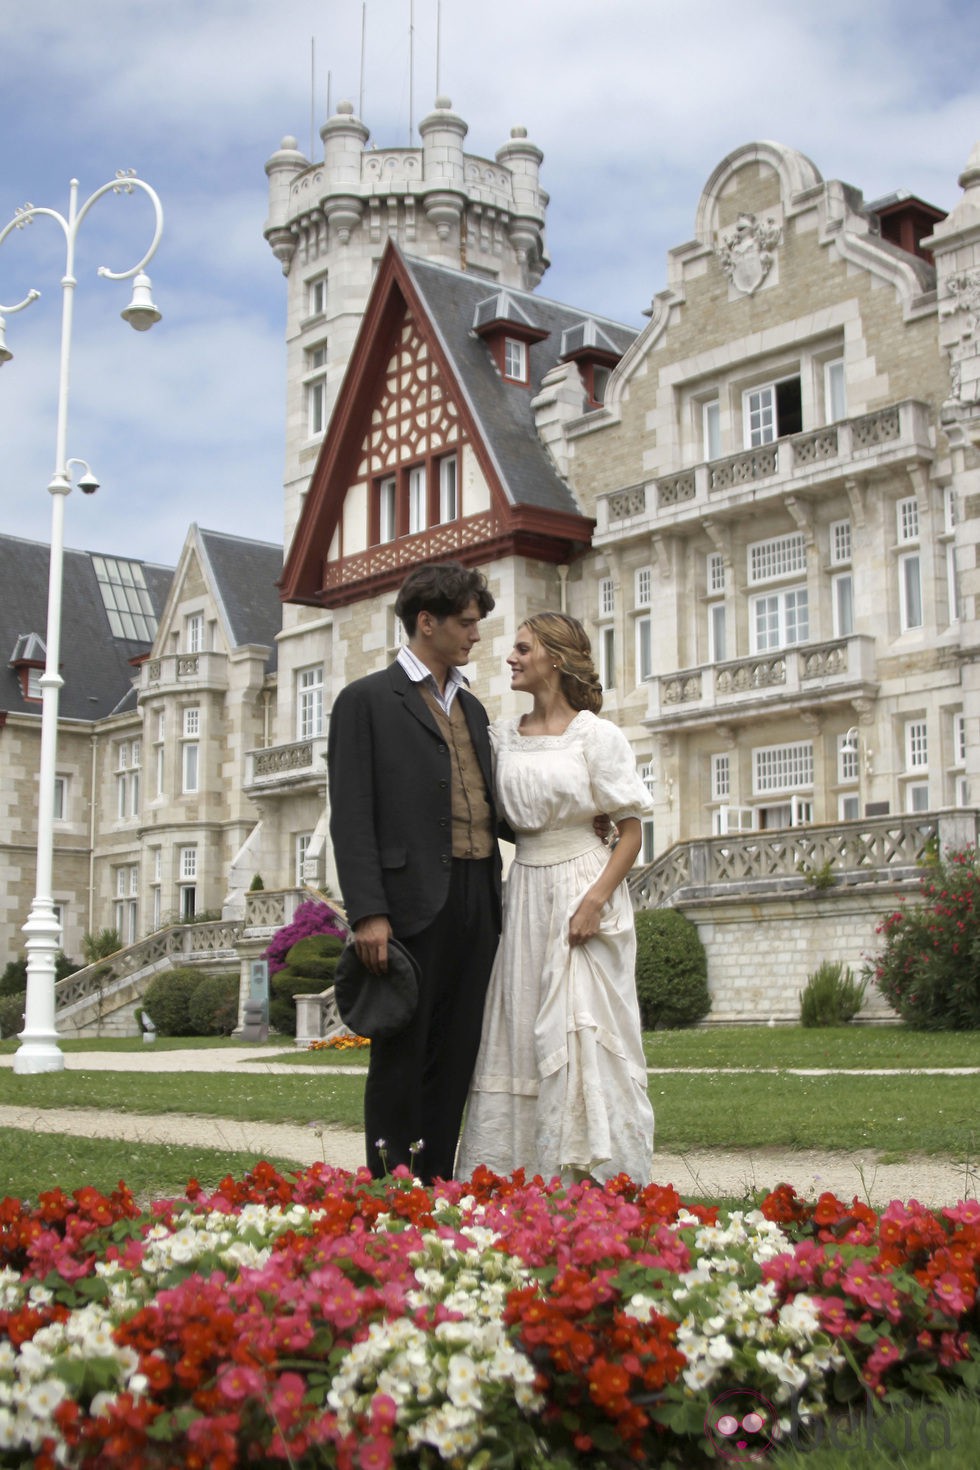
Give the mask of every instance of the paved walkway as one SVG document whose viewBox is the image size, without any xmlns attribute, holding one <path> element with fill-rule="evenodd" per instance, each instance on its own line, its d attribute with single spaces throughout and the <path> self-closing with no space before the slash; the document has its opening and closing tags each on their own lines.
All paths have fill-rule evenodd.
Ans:
<svg viewBox="0 0 980 1470">
<path fill-rule="evenodd" d="M 813 1197 L 828 1189 L 847 1201 L 854 1195 L 879 1207 L 898 1197 L 938 1208 L 978 1194 L 979 1166 L 928 1157 L 912 1157 L 899 1164 L 878 1164 L 873 1150 L 842 1154 L 780 1148 L 767 1150 L 693 1151 L 680 1155 L 655 1153 L 653 1177 L 658 1183 L 673 1184 L 681 1195 L 739 1197 L 789 1181 L 801 1195 Z M 0 1126 L 149 1143 L 216 1147 L 290 1160 L 303 1167 L 319 1160 L 353 1171 L 364 1162 L 361 1134 L 338 1128 L 283 1125 L 179 1114 L 109 1113 L 94 1109 L 0 1106 Z M 167 1051 L 148 1046 L 141 1052 L 66 1052 L 66 1071 L 212 1072 L 218 1070 L 296 1075 L 298 1065 L 273 1061 L 283 1053 L 282 1046 Z M 980 1072 L 980 1068 L 914 1069 L 930 1075 L 961 1075 Z M 782 1069 L 798 1075 L 825 1075 L 830 1069 Z M 361 1068 L 316 1066 L 318 1072 L 348 1072 Z M 868 1069 L 869 1076 L 900 1073 L 902 1069 Z M 703 1073 L 713 1068 L 651 1069 Z M 0 1065 L 13 1066 L 13 1055 L 1 1055 Z"/>
</svg>

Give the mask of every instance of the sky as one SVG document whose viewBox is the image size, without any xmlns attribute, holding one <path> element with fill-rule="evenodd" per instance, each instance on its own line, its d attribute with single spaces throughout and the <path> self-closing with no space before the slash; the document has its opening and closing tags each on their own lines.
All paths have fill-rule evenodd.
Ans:
<svg viewBox="0 0 980 1470">
<path fill-rule="evenodd" d="M 70 495 L 65 506 L 65 545 L 176 565 L 189 525 L 281 542 L 285 396 L 285 282 L 263 235 L 267 203 L 266 161 L 288 134 L 312 162 L 323 157 L 319 128 L 341 99 L 351 100 L 379 146 L 418 145 L 417 126 L 441 92 L 469 125 L 466 151 L 492 158 L 517 124 L 543 149 L 551 264 L 542 293 L 636 327 L 667 278 L 667 251 L 690 240 L 700 193 L 719 161 L 755 138 L 776 140 L 809 156 L 823 176 L 856 185 L 869 201 L 903 188 L 946 210 L 962 196 L 957 180 L 980 133 L 980 8 L 971 0 L 591 0 L 277 0 L 0 0 L 0 231 L 27 202 L 68 215 L 70 179 L 79 179 L 79 205 L 126 168 L 153 187 L 162 201 L 165 232 L 148 270 L 162 322 L 140 334 L 120 320 L 131 285 L 98 277 L 98 266 L 128 271 L 150 246 L 153 209 L 142 193 L 100 197 L 77 230 L 67 454 L 87 461 L 102 487 L 95 496 Z M 43 218 L 9 233 L 0 246 L 0 308 L 41 290 L 38 302 L 6 318 L 6 341 L 15 358 L 0 368 L 0 532 L 49 542 L 66 238 L 54 220 Z"/>
</svg>

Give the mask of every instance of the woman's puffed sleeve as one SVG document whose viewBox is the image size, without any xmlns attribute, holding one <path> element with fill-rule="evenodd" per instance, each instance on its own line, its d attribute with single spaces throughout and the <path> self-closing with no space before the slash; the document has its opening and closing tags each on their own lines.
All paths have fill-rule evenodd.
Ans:
<svg viewBox="0 0 980 1470">
<path fill-rule="evenodd" d="M 615 823 L 629 817 L 642 818 L 653 812 L 653 799 L 647 787 L 640 777 L 632 748 L 622 731 L 609 720 L 597 716 L 587 736 L 585 750 L 597 812 L 608 814 Z"/>
</svg>

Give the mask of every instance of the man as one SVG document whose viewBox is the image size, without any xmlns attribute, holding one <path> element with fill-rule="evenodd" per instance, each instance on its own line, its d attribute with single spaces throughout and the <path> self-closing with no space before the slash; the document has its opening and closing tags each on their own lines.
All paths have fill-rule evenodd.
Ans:
<svg viewBox="0 0 980 1470">
<path fill-rule="evenodd" d="M 414 957 L 420 969 L 418 1008 L 412 1021 L 397 1036 L 372 1042 L 364 1105 L 368 1164 L 375 1178 L 404 1163 L 426 1182 L 451 1177 L 464 1106 L 479 1044 L 484 1000 L 501 923 L 501 875 L 487 714 L 460 672 L 480 637 L 479 624 L 495 604 L 482 573 L 452 563 L 418 567 L 406 580 L 394 606 L 409 641 L 389 668 L 354 681 L 336 699 L 330 717 L 328 756 L 332 839 L 342 894 L 359 959 L 376 975 L 387 972 L 389 938 L 396 937 Z"/>
</svg>

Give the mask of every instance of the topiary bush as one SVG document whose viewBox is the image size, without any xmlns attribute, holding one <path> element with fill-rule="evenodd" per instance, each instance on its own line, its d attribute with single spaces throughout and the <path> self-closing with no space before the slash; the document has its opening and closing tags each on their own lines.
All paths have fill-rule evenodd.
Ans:
<svg viewBox="0 0 980 1470">
<path fill-rule="evenodd" d="M 26 989 L 17 992 L 0 995 L 0 1037 L 7 1038 L 17 1035 L 22 1031 L 25 1023 Z"/>
<path fill-rule="evenodd" d="M 196 1033 L 205 1036 L 231 1036 L 238 1022 L 240 981 L 237 974 L 205 974 L 191 994 L 188 1005 L 188 1018 Z"/>
<path fill-rule="evenodd" d="M 270 978 L 270 997 L 269 1018 L 270 1026 L 283 1034 L 296 1035 L 296 1015 L 295 996 L 305 994 L 316 994 L 326 989 L 333 981 L 338 959 L 344 948 L 344 939 L 332 933 L 306 936 L 293 945 L 288 952 L 286 965 Z"/>
<path fill-rule="evenodd" d="M 16 995 L 26 990 L 27 976 L 27 958 L 19 958 L 9 961 L 0 975 L 0 996 Z"/>
<path fill-rule="evenodd" d="M 913 1028 L 928 1030 L 980 1030 L 980 862 L 973 846 L 935 859 L 919 881 L 920 903 L 904 905 L 881 920 L 875 931 L 883 937 L 884 948 L 866 966 L 866 977 L 873 980 L 894 1010 Z"/>
<path fill-rule="evenodd" d="M 343 939 L 346 935 L 346 927 L 341 919 L 328 904 L 309 899 L 298 906 L 292 921 L 276 932 L 265 953 L 265 957 L 268 961 L 270 978 L 283 969 L 287 962 L 287 956 L 294 945 L 303 939 L 315 935 L 329 935 Z"/>
<path fill-rule="evenodd" d="M 635 916 L 637 941 L 636 984 L 643 1029 L 672 1028 L 695 1024 L 710 1012 L 711 1000 L 707 982 L 707 958 L 695 925 L 675 908 L 640 910 Z"/>
<path fill-rule="evenodd" d="M 161 972 L 150 981 L 143 995 L 143 1007 L 151 1018 L 158 1033 L 167 1036 L 186 1036 L 199 1034 L 190 1017 L 190 1002 L 192 996 L 204 977 L 201 971 L 189 968 L 178 968 Z"/>
<path fill-rule="evenodd" d="M 850 967 L 838 962 L 825 961 L 808 978 L 804 990 L 800 992 L 801 1010 L 801 1022 L 804 1027 L 836 1027 L 848 1024 L 862 1007 L 867 980 L 856 981 Z"/>
</svg>

